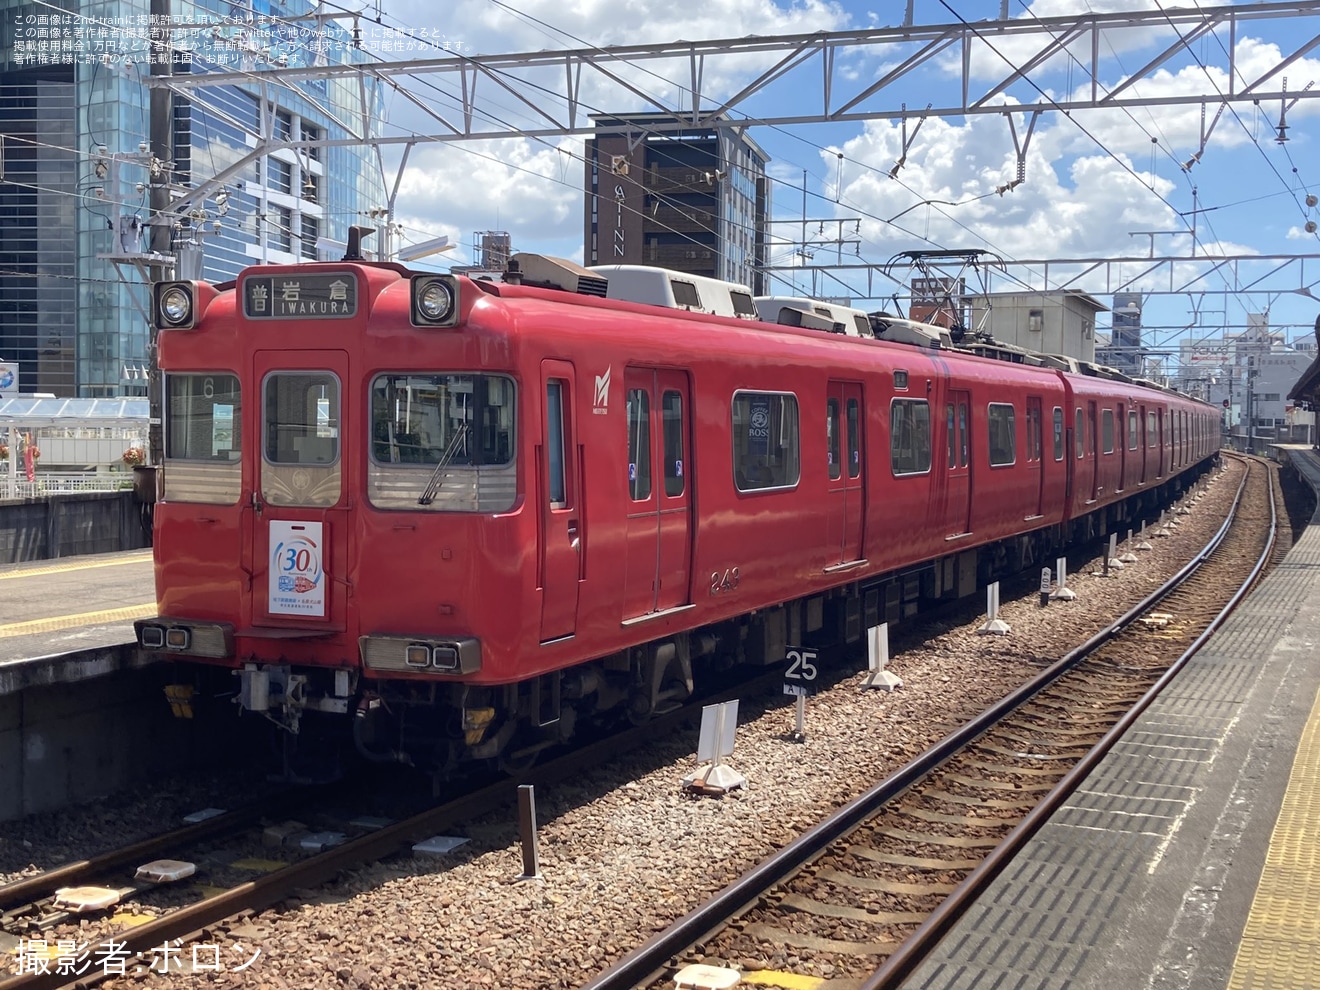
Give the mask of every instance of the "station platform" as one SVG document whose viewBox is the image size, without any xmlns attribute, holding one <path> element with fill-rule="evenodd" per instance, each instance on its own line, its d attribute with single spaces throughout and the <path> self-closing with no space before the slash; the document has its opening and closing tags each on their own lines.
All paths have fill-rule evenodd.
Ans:
<svg viewBox="0 0 1320 990">
<path fill-rule="evenodd" d="M 132 620 L 156 614 L 151 550 L 132 551 L 25 563 L 0 567 L 0 697 L 32 687 L 82 680 L 148 662 L 135 648 Z"/>
<path fill-rule="evenodd" d="M 988 890 L 903 987 L 946 990 L 977 987 L 999 990 L 1112 990 L 1116 988 L 1278 990 L 1320 987 L 1320 614 L 1320 515 L 1319 511 L 1281 565 L 1265 578 Z M 1306 447 L 1274 448 L 1320 493 L 1320 456 Z"/>
</svg>

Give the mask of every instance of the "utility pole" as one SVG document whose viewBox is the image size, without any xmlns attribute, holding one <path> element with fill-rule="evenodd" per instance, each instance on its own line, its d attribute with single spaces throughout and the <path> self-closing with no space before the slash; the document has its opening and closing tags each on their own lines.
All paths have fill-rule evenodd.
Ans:
<svg viewBox="0 0 1320 990">
<path fill-rule="evenodd" d="M 1254 389 L 1254 372 L 1253 368 L 1255 360 L 1254 355 L 1248 355 L 1246 377 L 1246 412 L 1245 419 L 1246 423 L 1245 450 L 1248 454 L 1254 453 L 1253 436 L 1253 425 L 1254 413 L 1253 409 Z"/>
<path fill-rule="evenodd" d="M 171 248 L 170 193 L 171 170 L 169 165 L 173 160 L 173 120 L 171 91 L 163 86 L 151 87 L 149 110 L 150 147 L 153 163 L 150 173 L 150 251 L 158 256 L 168 254 Z M 148 463 L 159 468 L 164 458 L 162 426 L 163 384 L 158 362 L 157 333 L 153 312 L 149 325 L 148 357 L 149 361 L 148 386 L 149 414 L 148 443 Z M 156 77 L 172 75 L 172 34 L 170 24 L 171 0 L 150 0 L 150 76 Z M 163 280 L 165 273 L 163 264 L 151 264 L 149 271 L 151 283 Z"/>
</svg>

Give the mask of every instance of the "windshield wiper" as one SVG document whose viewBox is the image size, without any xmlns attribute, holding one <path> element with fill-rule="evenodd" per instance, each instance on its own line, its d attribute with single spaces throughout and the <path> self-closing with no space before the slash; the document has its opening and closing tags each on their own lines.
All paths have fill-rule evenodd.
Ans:
<svg viewBox="0 0 1320 990">
<path fill-rule="evenodd" d="M 465 421 L 454 434 L 439 461 L 435 467 L 425 488 L 418 500 L 419 505 L 428 505 L 432 503 L 441 486 L 441 475 L 451 462 L 465 442 L 469 429 L 469 424 Z"/>
</svg>

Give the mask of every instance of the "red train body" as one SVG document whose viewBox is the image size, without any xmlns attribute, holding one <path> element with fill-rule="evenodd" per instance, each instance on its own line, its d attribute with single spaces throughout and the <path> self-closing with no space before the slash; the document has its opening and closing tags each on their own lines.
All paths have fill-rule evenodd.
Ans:
<svg viewBox="0 0 1320 990">
<path fill-rule="evenodd" d="M 909 616 L 923 600 L 968 595 L 996 572 L 1041 560 L 1074 536 L 1099 535 L 1151 509 L 1216 452 L 1218 417 L 1210 407 L 1164 389 L 948 351 L 611 300 L 564 290 L 411 273 L 399 266 L 349 263 L 250 268 L 228 286 L 167 282 L 156 287 L 160 365 L 165 375 L 165 458 L 154 526 L 159 619 L 137 623 L 143 647 L 238 672 L 239 703 L 297 734 L 310 717 L 349 728 L 363 754 L 437 765 L 534 751 L 572 734 L 576 721 L 620 710 L 639 720 L 688 694 L 701 663 L 773 663 L 788 642 L 855 642 L 872 623 Z"/>
</svg>

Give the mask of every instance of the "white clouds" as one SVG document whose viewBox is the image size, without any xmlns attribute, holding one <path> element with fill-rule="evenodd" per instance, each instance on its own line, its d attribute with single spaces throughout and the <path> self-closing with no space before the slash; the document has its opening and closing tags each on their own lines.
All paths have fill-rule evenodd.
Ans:
<svg viewBox="0 0 1320 990">
<path fill-rule="evenodd" d="M 846 167 L 839 212 L 846 216 L 851 208 L 884 220 L 894 218 L 894 225 L 863 219 L 862 235 L 873 253 L 919 246 L 918 236 L 947 248 L 986 248 L 1010 258 L 1047 258 L 1132 254 L 1137 247 L 1128 233 L 1133 230 L 1177 229 L 1183 226 L 1161 199 L 1173 193 L 1173 182 L 1146 173 L 1122 156 L 1117 159 L 1099 152 L 1056 163 L 1047 156 L 1049 128 L 1039 131 L 1027 151 L 1027 182 L 999 196 L 994 191 L 1016 178 L 1016 156 L 1008 129 L 1001 118 L 976 118 L 961 126 L 942 120 L 927 121 L 895 180 L 887 176 L 901 149 L 901 135 L 891 122 L 874 122 L 841 149 L 853 165 Z M 834 157 L 832 152 L 821 154 L 825 162 Z"/>
<path fill-rule="evenodd" d="M 582 224 L 582 142 L 568 139 L 555 149 L 524 140 L 469 142 L 459 145 L 431 145 L 413 152 L 400 184 L 398 202 L 399 219 L 418 241 L 446 233 L 461 246 L 457 254 L 466 255 L 471 231 L 497 229 L 510 231 L 515 249 L 532 247 L 527 242 L 534 240 L 540 245 L 553 244 L 560 255 L 581 258 Z"/>
<path fill-rule="evenodd" d="M 428 30 L 470 55 L 744 36 L 831 30 L 846 26 L 847 16 L 837 4 L 823 0 L 806 0 L 780 5 L 768 0 L 711 0 L 698 4 L 673 4 L 666 0 L 521 0 L 516 13 L 492 0 L 460 0 L 444 5 L 443 23 L 436 23 L 436 5 L 411 0 L 391 5 L 392 21 Z M 527 140 L 470 142 L 425 147 L 413 153 L 399 190 L 398 209 L 430 237 L 456 229 L 462 236 L 450 236 L 466 248 L 472 230 L 509 229 L 514 245 L 582 259 L 583 169 L 581 139 L 565 139 L 557 150 Z M 644 93 L 672 101 L 686 90 L 693 76 L 687 62 L 619 63 L 611 69 Z M 654 109 L 641 98 L 589 71 L 582 75 L 580 124 L 588 113 Z M 722 61 L 719 69 L 702 77 L 702 91 L 728 94 L 780 55 Z M 513 95 L 500 93 L 489 106 L 511 125 L 542 128 L 547 125 Z M 426 133 L 438 126 L 399 99 L 390 126 Z M 513 82 L 513 86 L 556 118 L 565 116 L 562 102 L 544 92 Z M 453 118 L 455 98 L 446 100 L 432 88 L 418 87 L 411 92 Z M 552 92 L 562 92 L 565 77 L 561 70 L 520 77 L 541 82 Z M 457 97 L 457 79 L 432 76 L 429 81 Z M 443 52 L 408 54 L 408 58 L 438 56 Z"/>
</svg>

